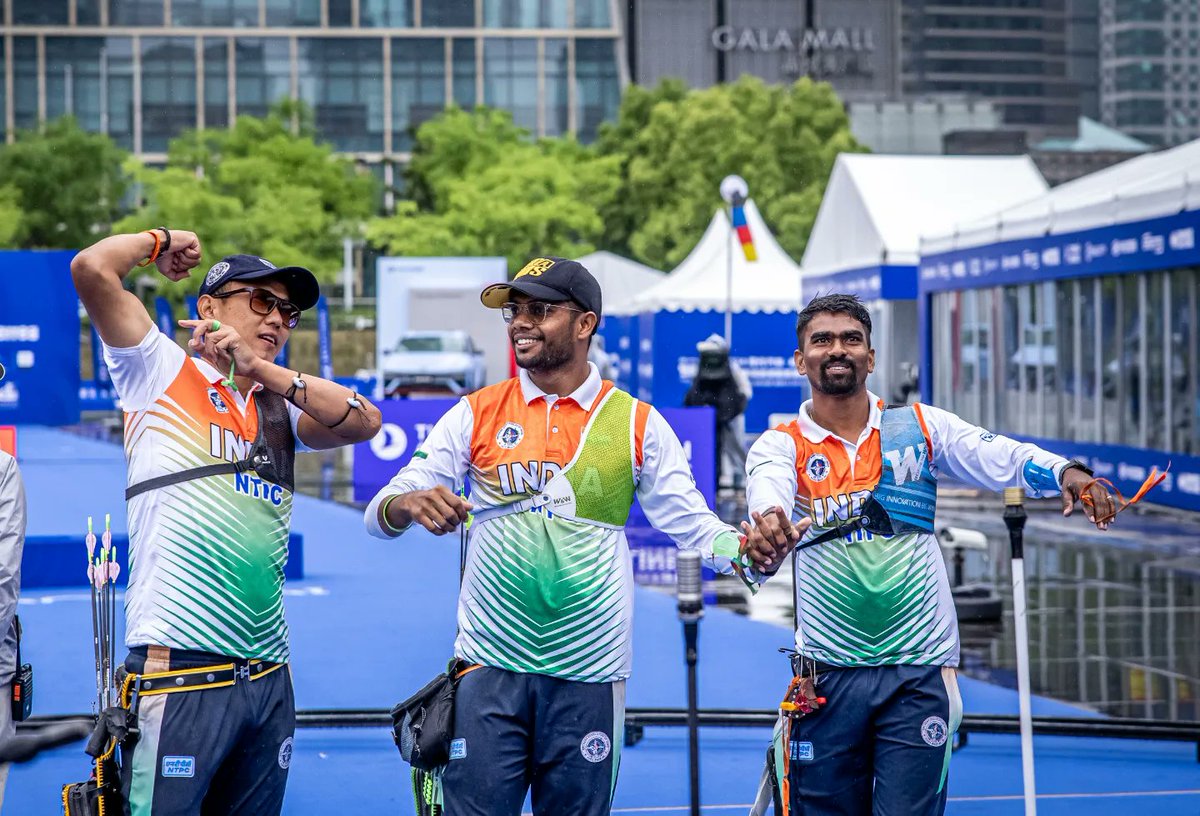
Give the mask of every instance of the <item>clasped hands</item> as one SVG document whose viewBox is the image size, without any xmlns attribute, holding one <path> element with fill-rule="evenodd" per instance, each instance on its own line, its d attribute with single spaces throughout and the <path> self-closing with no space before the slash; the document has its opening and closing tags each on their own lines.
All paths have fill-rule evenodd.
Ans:
<svg viewBox="0 0 1200 816">
<path fill-rule="evenodd" d="M 793 550 L 813 522 L 808 516 L 793 524 L 787 511 L 780 507 L 768 508 L 765 514 L 756 511 L 751 513 L 751 521 L 741 521 L 742 538 L 741 553 L 748 556 L 757 571 L 767 574 L 775 573 L 786 556 Z"/>
</svg>

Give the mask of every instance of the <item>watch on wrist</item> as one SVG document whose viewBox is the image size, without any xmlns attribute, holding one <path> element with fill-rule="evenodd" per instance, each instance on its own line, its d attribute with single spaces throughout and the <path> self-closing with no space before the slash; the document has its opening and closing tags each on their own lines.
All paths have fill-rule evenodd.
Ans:
<svg viewBox="0 0 1200 816">
<path fill-rule="evenodd" d="M 163 239 L 159 251 L 160 256 L 166 253 L 170 249 L 171 240 L 170 231 L 165 226 L 161 226 L 155 229 L 163 234 Z"/>
<path fill-rule="evenodd" d="M 1061 484 L 1067 471 L 1071 469 L 1077 469 L 1082 471 L 1089 477 L 1094 477 L 1094 471 L 1081 461 L 1077 459 L 1072 459 L 1064 466 L 1060 474 L 1060 484 Z"/>
</svg>

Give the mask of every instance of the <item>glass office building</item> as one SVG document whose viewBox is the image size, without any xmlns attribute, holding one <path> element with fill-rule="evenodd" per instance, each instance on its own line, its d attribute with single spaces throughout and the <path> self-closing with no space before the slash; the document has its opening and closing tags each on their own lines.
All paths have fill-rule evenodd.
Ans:
<svg viewBox="0 0 1200 816">
<path fill-rule="evenodd" d="M 1149 143 L 1157 145 L 1176 145 L 1200 137 L 1200 5 L 1194 0 L 1100 0 L 1100 89 L 1101 115 L 1104 123 Z"/>
<path fill-rule="evenodd" d="M 300 99 L 312 107 L 320 137 L 369 162 L 408 158 L 414 128 L 448 105 L 491 105 L 512 111 L 515 121 L 535 135 L 576 134 L 583 142 L 593 139 L 601 122 L 615 115 L 624 81 L 622 35 L 613 0 L 0 0 L 0 109 L 6 134 L 70 113 L 87 129 L 107 133 L 120 145 L 149 161 L 162 161 L 170 138 L 189 128 L 226 126 L 240 114 L 262 115 L 280 98 Z"/>
<path fill-rule="evenodd" d="M 1131 274 L 1115 274 L 961 290 L 936 294 L 932 300 L 934 402 L 988 428 L 1025 437 L 1126 446 L 1200 456 L 1200 341 L 1198 301 L 1200 268 L 1186 267 Z"/>
</svg>

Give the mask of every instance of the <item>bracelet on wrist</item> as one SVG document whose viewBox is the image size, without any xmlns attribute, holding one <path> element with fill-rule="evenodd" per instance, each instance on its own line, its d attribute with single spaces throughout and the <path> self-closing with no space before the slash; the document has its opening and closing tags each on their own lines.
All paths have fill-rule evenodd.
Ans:
<svg viewBox="0 0 1200 816">
<path fill-rule="evenodd" d="M 144 260 L 136 265 L 139 267 L 145 267 L 155 262 L 159 256 L 162 248 L 161 240 L 159 235 L 158 230 L 145 230 L 143 234 L 148 234 L 152 236 L 154 240 L 154 247 L 150 255 Z"/>
<path fill-rule="evenodd" d="M 404 532 L 404 529 L 394 527 L 388 519 L 387 514 L 388 509 L 392 501 L 400 497 L 400 494 L 393 494 L 384 501 L 382 506 L 381 515 L 382 525 L 385 531 L 393 535 L 399 535 Z"/>
</svg>

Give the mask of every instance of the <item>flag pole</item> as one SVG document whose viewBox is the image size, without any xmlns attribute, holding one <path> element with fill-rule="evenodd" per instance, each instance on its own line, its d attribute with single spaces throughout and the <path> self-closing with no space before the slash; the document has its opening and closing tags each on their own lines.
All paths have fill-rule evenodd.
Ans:
<svg viewBox="0 0 1200 816">
<path fill-rule="evenodd" d="M 738 175 L 728 175 L 722 181 L 719 188 L 722 199 L 730 206 L 726 247 L 726 300 L 724 337 L 728 348 L 732 351 L 733 276 L 733 233 L 735 229 L 733 208 L 741 205 L 748 195 L 748 186 L 744 179 Z"/>
<path fill-rule="evenodd" d="M 733 238 L 732 215 L 730 215 L 730 225 L 727 231 L 726 264 L 727 279 L 724 336 L 727 348 L 732 348 L 732 308 L 733 248 Z"/>
</svg>

